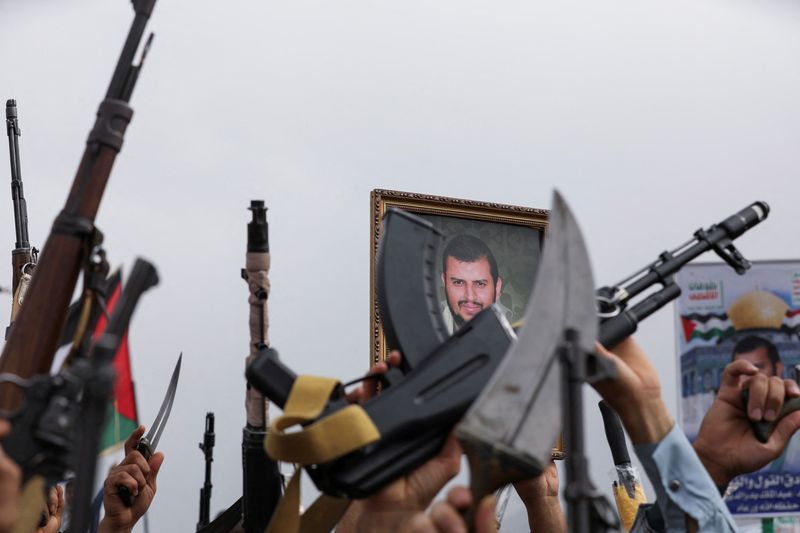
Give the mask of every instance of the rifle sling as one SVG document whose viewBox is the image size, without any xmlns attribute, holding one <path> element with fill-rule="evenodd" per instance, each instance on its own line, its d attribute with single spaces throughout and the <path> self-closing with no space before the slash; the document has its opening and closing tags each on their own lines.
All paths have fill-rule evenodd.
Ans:
<svg viewBox="0 0 800 533">
<path fill-rule="evenodd" d="M 300 431 L 289 433 L 283 431 L 293 425 L 311 422 L 321 414 L 332 394 L 339 386 L 339 382 L 333 379 L 311 376 L 299 376 L 292 387 L 282 416 L 273 423 L 265 441 L 265 449 L 272 459 L 306 465 L 325 463 L 351 452 L 379 439 L 381 435 L 375 425 L 360 405 L 352 405 L 341 409 L 317 422 L 310 423 Z"/>
<path fill-rule="evenodd" d="M 37 475 L 31 478 L 24 486 L 20 496 L 19 507 L 19 514 L 17 522 L 12 529 L 12 533 L 28 533 L 35 530 L 38 526 L 45 503 L 44 495 L 45 491 L 45 482 L 43 477 Z"/>
<path fill-rule="evenodd" d="M 265 449 L 272 459 L 308 465 L 328 462 L 378 440 L 381 436 L 375 425 L 360 405 L 351 405 L 317 422 L 308 424 L 300 431 L 289 433 L 283 431 L 292 426 L 313 421 L 320 415 L 334 392 L 340 387 L 339 382 L 333 379 L 311 376 L 299 376 L 294 383 L 284 408 L 284 414 L 273 422 L 265 440 Z M 268 533 L 296 533 L 302 531 L 329 531 L 339 519 L 349 504 L 349 500 L 322 495 L 301 518 L 300 514 L 300 469 L 293 476 L 267 528 Z"/>
</svg>

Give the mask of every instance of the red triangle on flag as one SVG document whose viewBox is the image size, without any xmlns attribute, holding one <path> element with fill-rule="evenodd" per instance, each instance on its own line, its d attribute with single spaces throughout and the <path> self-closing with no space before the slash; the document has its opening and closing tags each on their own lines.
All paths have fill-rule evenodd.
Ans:
<svg viewBox="0 0 800 533">
<path fill-rule="evenodd" d="M 685 317 L 681 315 L 681 320 L 684 332 L 686 342 L 690 341 L 692 334 L 697 326 L 696 322 Z"/>
</svg>

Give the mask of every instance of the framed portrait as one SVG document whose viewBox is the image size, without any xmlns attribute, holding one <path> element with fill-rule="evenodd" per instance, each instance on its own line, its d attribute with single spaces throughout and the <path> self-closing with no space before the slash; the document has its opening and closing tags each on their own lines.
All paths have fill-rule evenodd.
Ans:
<svg viewBox="0 0 800 533">
<path fill-rule="evenodd" d="M 438 262 L 438 294 L 445 324 L 452 332 L 488 305 L 498 304 L 512 325 L 523 318 L 539 264 L 549 211 L 542 209 L 399 191 L 375 189 L 371 194 L 372 217 L 371 222 L 370 286 L 371 322 L 371 365 L 386 358 L 388 351 L 378 309 L 375 281 L 375 262 L 380 236 L 382 218 L 389 207 L 400 208 L 423 218 L 444 234 L 445 239 Z M 560 435 L 553 449 L 553 459 L 563 459 L 565 455 L 563 439 Z"/>
<path fill-rule="evenodd" d="M 375 261 L 381 229 L 381 221 L 388 208 L 393 207 L 404 209 L 426 220 L 446 236 L 438 266 L 438 293 L 444 320 L 451 333 L 485 307 L 497 302 L 511 324 L 522 319 L 533 284 L 540 258 L 548 217 L 548 210 L 407 192 L 376 189 L 371 192 L 372 213 L 371 228 L 370 282 L 371 290 L 371 365 L 384 359 L 388 352 L 377 305 L 375 281 Z"/>
</svg>

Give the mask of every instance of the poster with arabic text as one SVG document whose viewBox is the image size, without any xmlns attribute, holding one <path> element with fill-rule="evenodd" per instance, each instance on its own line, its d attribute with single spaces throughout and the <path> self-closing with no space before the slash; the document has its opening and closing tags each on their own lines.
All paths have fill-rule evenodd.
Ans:
<svg viewBox="0 0 800 533">
<path fill-rule="evenodd" d="M 677 303 L 678 370 L 680 394 L 680 422 L 689 439 L 695 438 L 703 418 L 714 399 L 724 367 L 735 359 L 744 358 L 756 365 L 762 373 L 792 379 L 794 366 L 800 365 L 800 260 L 755 262 L 745 275 L 739 276 L 725 263 L 696 264 L 685 267 L 675 279 L 683 291 Z M 757 472 L 736 478 L 729 488 L 725 501 L 735 516 L 774 516 L 800 513 L 800 431 L 780 457 Z"/>
</svg>

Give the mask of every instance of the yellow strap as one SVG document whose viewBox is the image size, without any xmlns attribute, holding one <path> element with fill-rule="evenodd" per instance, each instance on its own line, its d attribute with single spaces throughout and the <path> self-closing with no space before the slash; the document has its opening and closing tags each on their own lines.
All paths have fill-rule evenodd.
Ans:
<svg viewBox="0 0 800 533">
<path fill-rule="evenodd" d="M 350 405 L 319 421 L 305 426 L 299 431 L 287 433 L 286 429 L 296 425 L 312 421 L 320 415 L 339 384 L 335 379 L 310 376 L 299 376 L 295 381 L 286 402 L 283 415 L 273 422 L 265 440 L 265 450 L 274 459 L 303 465 L 324 463 L 333 460 L 379 439 L 380 433 L 365 411 L 359 405 Z M 321 496 L 301 518 L 300 514 L 300 468 L 289 483 L 283 496 L 276 509 L 265 533 L 313 533 L 330 531 L 349 506 L 350 500 Z"/>
<path fill-rule="evenodd" d="M 319 533 L 331 531 L 349 507 L 352 500 L 332 497 L 322 494 L 301 517 L 300 512 L 300 487 L 301 469 L 298 469 L 292 477 L 281 500 L 275 510 L 265 533 Z"/>
<path fill-rule="evenodd" d="M 24 485 L 20 500 L 20 504 L 18 520 L 11 533 L 32 533 L 37 529 L 45 504 L 44 496 L 45 486 L 44 478 L 40 476 L 34 476 Z"/>
<path fill-rule="evenodd" d="M 298 533 L 300 525 L 300 478 L 302 470 L 297 469 L 286 488 L 283 496 L 276 507 L 269 523 L 264 533 Z"/>
<path fill-rule="evenodd" d="M 286 403 L 283 416 L 274 421 L 265 441 L 265 448 L 269 456 L 273 459 L 305 465 L 323 463 L 333 460 L 379 439 L 380 434 L 374 424 L 361 406 L 351 405 L 315 423 L 310 424 L 299 431 L 288 433 L 283 430 L 295 425 L 313 420 L 321 413 L 338 382 L 332 379 L 309 376 L 299 376 L 295 381 Z"/>
<path fill-rule="evenodd" d="M 266 439 L 266 450 L 269 456 L 277 460 L 304 464 L 316 464 L 328 462 L 366 445 L 379 439 L 380 435 L 376 427 L 364 410 L 359 405 L 351 405 L 340 410 L 316 423 L 308 425 L 300 431 L 289 433 L 283 433 L 285 418 L 281 417 L 273 425 Z"/>
</svg>

